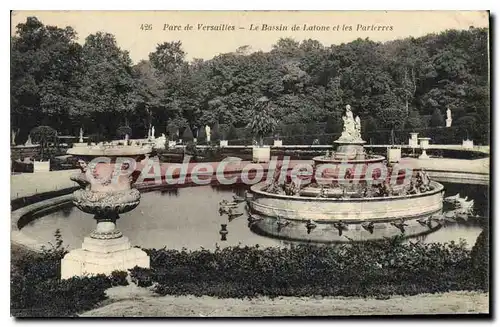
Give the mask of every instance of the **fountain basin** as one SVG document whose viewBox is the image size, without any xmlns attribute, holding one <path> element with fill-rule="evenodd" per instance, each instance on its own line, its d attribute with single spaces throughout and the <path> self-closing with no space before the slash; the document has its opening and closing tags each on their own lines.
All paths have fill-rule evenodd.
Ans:
<svg viewBox="0 0 500 327">
<path fill-rule="evenodd" d="M 336 165 L 345 164 L 369 164 L 380 163 L 384 161 L 386 157 L 379 155 L 365 155 L 365 158 L 360 158 L 356 159 L 356 157 L 352 158 L 347 157 L 341 158 L 330 158 L 323 156 L 318 156 L 313 158 L 314 164 L 316 167 L 322 164 L 332 164 Z"/>
<path fill-rule="evenodd" d="M 424 193 L 408 195 L 364 198 L 320 198 L 300 196 L 292 196 L 269 193 L 263 190 L 265 183 L 254 184 L 251 188 L 253 197 L 249 202 L 249 208 L 256 221 L 253 225 L 254 231 L 277 237 L 294 240 L 325 242 L 344 241 L 348 240 L 345 236 L 355 240 L 369 240 L 398 235 L 413 236 L 429 232 L 441 226 L 436 222 L 432 221 L 428 224 L 422 224 L 416 220 L 427 219 L 431 216 L 441 214 L 443 205 L 444 186 L 431 180 L 430 185 L 432 190 Z M 317 225 L 314 232 L 308 233 L 305 225 L 310 219 Z M 363 228 L 363 224 L 369 224 L 374 223 L 373 233 Z M 391 223 L 398 224 L 403 221 L 406 225 L 403 232 Z M 277 219 L 288 224 L 286 227 L 282 228 L 277 224 Z M 338 224 L 345 225 L 341 234 Z"/>
<path fill-rule="evenodd" d="M 342 220 L 350 222 L 360 222 L 368 220 L 392 220 L 404 218 L 417 218 L 423 215 L 436 213 L 441 211 L 444 191 L 444 187 L 439 182 L 431 181 L 432 190 L 424 193 L 410 195 L 364 198 L 351 198 L 347 199 L 337 198 L 318 198 L 299 196 L 290 196 L 270 193 L 262 190 L 266 183 L 259 183 L 252 186 L 253 199 L 249 202 L 251 207 L 256 213 L 268 216 L 274 216 L 278 215 L 284 218 L 293 220 L 306 221 L 310 219 L 327 221 Z"/>
</svg>

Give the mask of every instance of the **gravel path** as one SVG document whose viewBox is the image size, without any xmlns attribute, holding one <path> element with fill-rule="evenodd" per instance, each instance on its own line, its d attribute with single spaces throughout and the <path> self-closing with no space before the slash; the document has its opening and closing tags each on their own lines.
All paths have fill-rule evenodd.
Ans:
<svg viewBox="0 0 500 327">
<path fill-rule="evenodd" d="M 101 307 L 80 315 L 86 317 L 232 317 L 289 316 L 370 315 L 397 315 L 430 314 L 479 313 L 489 313 L 488 293 L 468 292 L 452 292 L 440 294 L 425 294 L 413 296 L 396 296 L 386 300 L 379 300 L 371 298 L 313 297 L 283 297 L 272 299 L 261 297 L 252 300 L 232 299 L 221 299 L 205 296 L 201 297 L 187 296 L 157 296 L 145 289 L 130 285 L 126 287 L 116 287 L 108 290 L 109 301 Z"/>
</svg>

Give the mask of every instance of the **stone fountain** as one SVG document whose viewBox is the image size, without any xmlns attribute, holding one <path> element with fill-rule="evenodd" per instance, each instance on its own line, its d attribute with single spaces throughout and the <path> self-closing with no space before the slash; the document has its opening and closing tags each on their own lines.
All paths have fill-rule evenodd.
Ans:
<svg viewBox="0 0 500 327">
<path fill-rule="evenodd" d="M 440 218 L 442 213 L 444 188 L 441 184 L 430 180 L 424 171 L 413 171 L 413 169 L 388 162 L 384 156 L 367 154 L 364 148 L 365 141 L 361 139 L 360 117 L 354 118 L 349 104 L 343 119 L 344 129 L 340 138 L 333 142 L 338 147 L 325 155 L 313 158 L 314 164 L 312 176 L 308 182 L 293 179 L 287 175 L 284 184 L 275 178 L 272 183 L 261 182 L 250 187 L 252 197 L 248 201 L 249 225 L 251 229 L 258 233 L 281 239 L 322 243 L 377 240 L 398 235 L 412 237 L 432 232 L 442 226 Z"/>
<path fill-rule="evenodd" d="M 139 176 L 139 172 L 134 170 L 136 161 L 138 162 L 151 152 L 152 148 L 148 145 L 144 146 L 139 145 L 123 146 L 100 144 L 95 146 L 77 147 L 69 149 L 67 153 L 77 157 L 81 172 L 70 178 L 80 185 L 81 189 L 74 192 L 74 205 L 85 213 L 93 214 L 97 224 L 96 228 L 83 241 L 82 248 L 73 250 L 66 254 L 61 263 L 61 278 L 66 279 L 75 276 L 80 276 L 100 274 L 109 274 L 113 271 L 118 270 L 125 271 L 136 266 L 149 268 L 150 263 L 149 258 L 145 252 L 138 248 L 131 247 L 130 240 L 116 228 L 116 222 L 119 218 L 119 214 L 131 211 L 139 205 L 141 195 L 139 191 L 132 186 Z"/>
</svg>

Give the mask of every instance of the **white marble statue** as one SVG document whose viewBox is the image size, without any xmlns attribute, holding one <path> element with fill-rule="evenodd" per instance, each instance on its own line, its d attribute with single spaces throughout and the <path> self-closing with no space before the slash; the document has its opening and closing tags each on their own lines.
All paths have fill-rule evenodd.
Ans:
<svg viewBox="0 0 500 327">
<path fill-rule="evenodd" d="M 343 127 L 343 131 L 341 136 L 338 140 L 345 141 L 357 141 L 361 140 L 361 122 L 359 116 L 354 119 L 351 109 L 350 105 L 346 105 L 346 115 L 342 117 L 344 126 Z"/>
<path fill-rule="evenodd" d="M 451 111 L 448 107 L 446 113 L 447 117 L 446 122 L 446 127 L 450 127 L 452 122 Z"/>
<path fill-rule="evenodd" d="M 210 142 L 211 130 L 209 126 L 207 124 L 205 127 L 206 138 L 206 142 Z"/>
<path fill-rule="evenodd" d="M 361 122 L 359 116 L 356 116 L 355 121 L 355 136 L 360 139 L 361 139 Z"/>
<path fill-rule="evenodd" d="M 25 142 L 25 146 L 32 146 L 33 144 L 31 139 L 31 135 L 29 135 L 27 141 Z"/>
<path fill-rule="evenodd" d="M 151 139 L 155 139 L 155 128 L 156 127 L 152 126 L 151 131 Z"/>
<path fill-rule="evenodd" d="M 84 142 L 83 137 L 83 130 L 84 129 L 80 128 L 79 139 L 79 143 L 83 143 Z"/>
<path fill-rule="evenodd" d="M 165 147 L 167 140 L 166 136 L 163 132 L 162 135 L 158 138 L 155 139 L 154 146 L 155 149 L 165 149 Z"/>
</svg>

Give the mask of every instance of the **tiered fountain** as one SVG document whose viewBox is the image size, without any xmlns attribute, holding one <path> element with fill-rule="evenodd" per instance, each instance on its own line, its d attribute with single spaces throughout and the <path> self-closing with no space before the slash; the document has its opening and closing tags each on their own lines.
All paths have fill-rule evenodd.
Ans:
<svg viewBox="0 0 500 327">
<path fill-rule="evenodd" d="M 361 135 L 360 121 L 359 117 L 354 118 L 350 106 L 347 105 L 344 120 L 344 129 L 340 138 L 334 142 L 337 147 L 336 151 L 314 158 L 314 171 L 312 180 L 305 186 L 289 178 L 282 185 L 276 181 L 271 184 L 261 183 L 251 186 L 252 196 L 249 200 L 250 227 L 257 232 L 279 238 L 303 241 L 328 242 L 375 240 L 402 234 L 407 237 L 428 233 L 442 226 L 439 217 L 442 212 L 444 189 L 442 185 L 429 179 L 426 173 L 422 171 L 413 172 L 410 168 L 388 164 L 383 156 L 370 155 L 365 152 Z M 382 170 L 388 170 L 387 179 L 380 178 Z"/>
<path fill-rule="evenodd" d="M 84 238 L 82 248 L 70 251 L 61 261 L 61 278 L 63 279 L 79 276 L 102 274 L 109 274 L 115 270 L 125 271 L 136 266 L 149 268 L 149 258 L 145 252 L 137 248 L 132 248 L 128 239 L 116 227 L 116 221 L 120 214 L 133 210 L 140 202 L 140 192 L 131 186 L 138 178 L 138 171 L 134 171 L 129 167 L 136 164 L 119 158 L 128 158 L 137 162 L 143 158 L 152 151 L 151 147 L 138 145 L 128 146 L 123 146 L 99 144 L 94 146 L 76 147 L 69 149 L 67 153 L 76 156 L 79 160 L 81 172 L 71 179 L 77 182 L 83 188 L 74 192 L 74 205 L 82 211 L 93 215 L 97 222 L 96 228 L 89 236 Z M 99 157 L 104 158 L 107 162 L 95 163 L 94 159 Z"/>
</svg>

